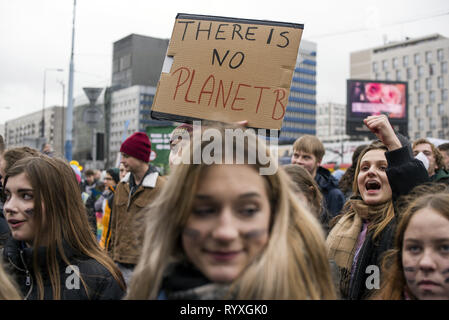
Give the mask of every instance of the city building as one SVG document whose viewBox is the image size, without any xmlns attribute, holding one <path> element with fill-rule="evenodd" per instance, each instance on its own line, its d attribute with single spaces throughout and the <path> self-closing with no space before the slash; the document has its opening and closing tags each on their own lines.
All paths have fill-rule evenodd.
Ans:
<svg viewBox="0 0 449 320">
<path fill-rule="evenodd" d="M 105 126 L 104 97 L 104 89 L 99 96 L 95 104 L 95 109 L 98 114 L 96 123 L 88 121 L 91 121 L 95 119 L 89 119 L 88 113 L 91 107 L 88 97 L 84 94 L 76 97 L 74 100 L 72 136 L 73 136 L 72 151 L 72 159 L 81 163 L 86 168 L 103 168 L 105 163 L 104 148 L 99 142 L 97 146 L 97 136 L 104 138 Z"/>
<path fill-rule="evenodd" d="M 449 139 L 449 104 L 448 99 L 449 77 L 448 67 L 449 55 L 449 39 L 439 34 L 434 34 L 424 37 L 394 42 L 382 46 L 350 53 L 350 79 L 386 80 L 395 81 L 408 81 L 408 134 L 411 139 L 426 137 Z"/>
<path fill-rule="evenodd" d="M 346 134 L 346 105 L 329 102 L 327 103 L 321 103 L 317 105 L 317 117 L 316 134 L 319 139 L 323 141 L 337 141 L 344 140 L 349 138 Z"/>
<path fill-rule="evenodd" d="M 299 137 L 305 134 L 316 135 L 316 69 L 317 47 L 315 43 L 302 39 L 301 41 L 296 64 L 291 84 L 289 101 L 281 130 L 279 139 L 280 143 L 293 143 Z"/>
<path fill-rule="evenodd" d="M 65 116 L 66 108 L 57 106 L 52 106 L 54 107 L 45 108 L 44 112 L 45 122 L 44 129 L 45 127 L 44 137 L 42 137 L 42 121 L 43 111 L 37 111 L 5 122 L 4 127 L 4 138 L 7 149 L 8 148 L 27 146 L 40 150 L 43 144 L 47 143 L 51 144 L 54 150 L 57 155 L 64 155 L 65 131 Z"/>
<path fill-rule="evenodd" d="M 113 43 L 112 88 L 125 88 L 137 85 L 150 86 L 157 87 L 163 64 L 169 43 L 169 39 L 161 39 L 135 34 L 131 34 L 126 37 L 119 40 Z"/>
</svg>

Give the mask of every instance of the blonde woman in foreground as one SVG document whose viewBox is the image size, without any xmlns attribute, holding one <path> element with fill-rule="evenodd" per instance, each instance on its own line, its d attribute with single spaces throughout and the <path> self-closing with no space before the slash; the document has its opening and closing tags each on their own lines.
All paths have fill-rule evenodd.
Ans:
<svg viewBox="0 0 449 320">
<path fill-rule="evenodd" d="M 230 144 L 223 143 L 220 150 L 214 149 L 214 159 L 225 159 L 224 154 L 233 151 L 234 164 L 179 164 L 172 173 L 158 198 L 149 210 L 143 251 L 127 292 L 128 299 L 335 299 L 336 295 L 326 254 L 324 235 L 318 220 L 300 204 L 290 187 L 286 173 L 280 168 L 272 175 L 261 175 L 259 170 L 265 167 L 257 156 L 256 164 L 250 164 L 246 156 L 244 164 L 235 164 L 236 139 Z M 269 157 L 269 152 L 265 144 L 254 135 L 246 133 L 249 137 L 244 144 L 245 155 L 263 154 Z M 203 142 L 196 145 L 204 151 L 208 143 Z M 190 148 L 190 163 L 193 163 L 194 149 Z M 219 132 L 225 137 L 224 128 L 218 128 Z"/>
</svg>

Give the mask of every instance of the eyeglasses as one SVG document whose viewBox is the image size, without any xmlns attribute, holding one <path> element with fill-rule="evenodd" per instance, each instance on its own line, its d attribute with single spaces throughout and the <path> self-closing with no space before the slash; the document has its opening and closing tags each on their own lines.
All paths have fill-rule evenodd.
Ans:
<svg viewBox="0 0 449 320">
<path fill-rule="evenodd" d="M 113 180 L 113 179 L 109 177 L 105 177 L 104 180 Z"/>
</svg>

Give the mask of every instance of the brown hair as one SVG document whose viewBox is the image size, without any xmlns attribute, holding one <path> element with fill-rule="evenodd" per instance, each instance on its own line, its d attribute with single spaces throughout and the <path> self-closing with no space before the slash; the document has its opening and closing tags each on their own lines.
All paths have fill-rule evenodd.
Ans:
<svg viewBox="0 0 449 320">
<path fill-rule="evenodd" d="M 355 172 L 360 154 L 363 150 L 365 148 L 369 145 L 359 145 L 355 150 L 353 153 L 351 166 L 347 169 L 341 178 L 339 182 L 339 187 L 341 191 L 345 194 L 352 190 Z"/>
<path fill-rule="evenodd" d="M 4 169 L 6 173 L 17 161 L 26 157 L 34 156 L 38 156 L 42 154 L 38 150 L 28 147 L 24 146 L 26 147 L 19 147 L 13 148 L 6 150 L 2 156 L 5 163 L 5 167 Z"/>
<path fill-rule="evenodd" d="M 318 219 L 320 214 L 321 210 L 322 201 L 323 197 L 318 185 L 309 172 L 303 167 L 299 165 L 289 164 L 284 166 L 284 169 L 291 179 L 293 183 L 292 185 L 295 190 L 296 191 L 304 194 L 309 203 L 309 207 Z"/>
<path fill-rule="evenodd" d="M 325 151 L 324 147 L 322 143 L 316 136 L 308 135 L 304 135 L 299 138 L 294 142 L 293 147 L 293 151 L 302 151 L 304 152 L 313 154 L 316 158 L 318 162 L 322 162 L 321 161 L 325 153 Z"/>
<path fill-rule="evenodd" d="M 19 290 L 18 289 L 16 284 L 6 272 L 4 269 L 2 262 L 0 260 L 0 300 L 21 300 L 22 298 Z"/>
<path fill-rule="evenodd" d="M 5 186 L 9 177 L 25 173 L 34 191 L 34 206 L 33 215 L 35 223 L 35 236 L 32 247 L 37 248 L 45 242 L 47 249 L 47 268 L 51 284 L 54 299 L 60 299 L 61 295 L 60 270 L 56 257 L 58 252 L 67 265 L 71 264 L 64 252 L 63 242 L 68 243 L 73 249 L 82 254 L 96 260 L 106 268 L 123 289 L 125 289 L 124 280 L 118 268 L 111 259 L 99 246 L 94 235 L 90 230 L 84 206 L 74 171 L 64 160 L 41 155 L 40 157 L 31 157 L 17 161 L 6 173 Z M 44 292 L 42 276 L 39 271 L 39 265 L 37 259 L 37 250 L 34 250 L 33 262 L 38 288 L 39 297 L 43 300 Z M 81 279 L 88 295 L 89 294 L 85 282 Z"/>
<path fill-rule="evenodd" d="M 402 251 L 405 232 L 412 218 L 419 210 L 427 208 L 432 208 L 444 217 L 449 220 L 449 195 L 446 191 L 434 194 L 425 194 L 418 198 L 410 204 L 403 216 L 401 218 L 396 230 L 395 239 L 395 244 L 394 248 L 388 251 L 383 259 L 382 266 L 382 272 L 385 273 L 380 290 L 373 295 L 370 299 L 397 300 L 403 299 L 404 289 L 410 297 L 414 298 L 407 286 L 404 274 L 402 262 Z"/>
</svg>

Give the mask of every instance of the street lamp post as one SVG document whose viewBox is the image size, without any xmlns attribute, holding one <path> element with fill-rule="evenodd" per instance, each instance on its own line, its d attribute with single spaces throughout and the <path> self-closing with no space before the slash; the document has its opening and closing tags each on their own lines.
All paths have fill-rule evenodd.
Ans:
<svg viewBox="0 0 449 320">
<path fill-rule="evenodd" d="M 58 68 L 45 68 L 44 70 L 43 89 L 43 96 L 42 115 L 42 124 L 41 137 L 44 138 L 45 136 L 45 107 L 46 89 L 46 75 L 47 71 L 53 71 L 62 72 L 65 70 Z"/>
<path fill-rule="evenodd" d="M 62 153 L 60 154 L 64 154 L 64 144 L 65 138 L 64 140 L 65 124 L 65 114 L 64 109 L 65 91 L 65 84 L 62 80 L 58 80 L 58 83 L 61 84 L 62 88 L 62 105 L 61 103 L 62 111 L 62 120 L 61 139 L 61 145 Z"/>
</svg>

